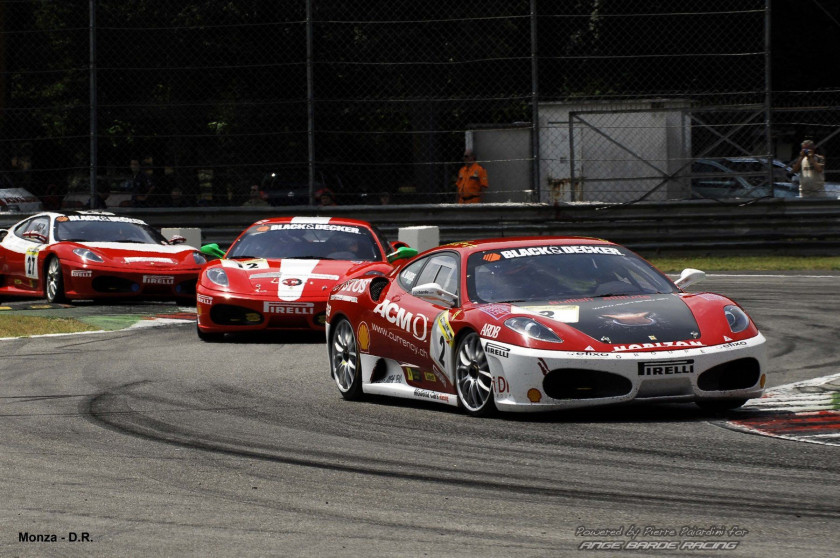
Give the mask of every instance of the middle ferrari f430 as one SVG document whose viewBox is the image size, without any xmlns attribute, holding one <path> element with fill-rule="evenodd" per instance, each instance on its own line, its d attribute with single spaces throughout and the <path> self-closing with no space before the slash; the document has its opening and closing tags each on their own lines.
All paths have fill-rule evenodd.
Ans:
<svg viewBox="0 0 840 558">
<path fill-rule="evenodd" d="M 766 377 L 765 339 L 739 304 L 719 294 L 687 292 L 683 289 L 704 276 L 700 271 L 686 270 L 676 283 L 627 248 L 602 240 L 573 237 L 484 240 L 446 245 L 427 251 L 384 276 L 358 275 L 333 287 L 326 311 L 327 344 L 331 375 L 343 397 L 356 400 L 366 394 L 388 395 L 460 406 L 471 415 L 484 416 L 497 410 L 529 412 L 641 401 L 694 402 L 703 407 L 719 410 L 735 408 L 763 393 Z"/>
<path fill-rule="evenodd" d="M 285 330 L 323 329 L 327 299 L 331 288 L 351 272 L 382 276 L 391 270 L 393 261 L 416 255 L 416 251 L 399 242 L 390 242 L 371 224 L 360 220 L 324 217 L 278 217 L 257 221 L 240 235 L 221 258 L 209 263 L 202 269 L 196 290 L 198 336 L 205 341 L 219 340 L 226 334 L 270 329 Z"/>
</svg>

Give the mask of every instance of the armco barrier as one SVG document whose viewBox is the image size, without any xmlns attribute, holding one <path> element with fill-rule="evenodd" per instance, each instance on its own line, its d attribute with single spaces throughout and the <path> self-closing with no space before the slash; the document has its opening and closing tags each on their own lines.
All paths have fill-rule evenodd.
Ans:
<svg viewBox="0 0 840 558">
<path fill-rule="evenodd" d="M 705 200 L 662 203 L 639 203 L 624 205 L 584 204 L 549 205 L 541 204 L 487 204 L 463 206 L 448 204 L 373 206 L 334 206 L 326 208 L 304 206 L 243 208 L 239 207 L 197 208 L 116 208 L 113 212 L 140 218 L 157 227 L 196 227 L 202 230 L 202 241 L 227 245 L 247 226 L 260 219 L 280 215 L 352 217 L 372 222 L 395 240 L 400 227 L 428 225 L 439 227 L 441 243 L 482 238 L 523 236 L 570 235 L 605 238 L 625 245 L 644 254 L 691 253 L 778 253 L 840 255 L 840 200 L 763 199 L 751 202 L 718 202 Z M 22 214 L 0 214 L 0 227 L 6 227 L 22 218 Z"/>
</svg>

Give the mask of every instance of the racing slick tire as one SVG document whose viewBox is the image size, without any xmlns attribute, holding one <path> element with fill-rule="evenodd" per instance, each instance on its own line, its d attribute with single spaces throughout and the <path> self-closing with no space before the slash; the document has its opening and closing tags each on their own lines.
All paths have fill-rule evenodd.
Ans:
<svg viewBox="0 0 840 558">
<path fill-rule="evenodd" d="M 63 274 L 60 260 L 56 257 L 51 257 L 48 262 L 46 268 L 45 295 L 48 302 L 53 303 L 61 303 L 67 300 L 64 289 Z"/>
<path fill-rule="evenodd" d="M 747 399 L 712 399 L 708 400 L 698 400 L 694 402 L 704 411 L 713 412 L 722 412 L 736 409 L 742 407 L 747 401 Z"/>
<path fill-rule="evenodd" d="M 474 331 L 468 333 L 460 339 L 456 353 L 455 372 L 455 380 L 459 405 L 470 415 L 477 417 L 490 416 L 496 412 L 496 407 L 494 401 L 492 375 L 489 369 L 489 365 L 478 334 Z"/>
<path fill-rule="evenodd" d="M 329 347 L 331 373 L 343 398 L 347 400 L 357 400 L 362 398 L 361 362 L 359 354 L 358 345 L 355 332 L 350 322 L 345 318 L 340 318 L 334 327 Z"/>
<path fill-rule="evenodd" d="M 196 328 L 197 334 L 200 340 L 210 343 L 214 342 L 218 342 L 222 341 L 224 337 L 224 333 L 219 333 L 215 332 L 213 333 L 207 332 L 203 332 L 200 327 L 196 323 Z"/>
</svg>

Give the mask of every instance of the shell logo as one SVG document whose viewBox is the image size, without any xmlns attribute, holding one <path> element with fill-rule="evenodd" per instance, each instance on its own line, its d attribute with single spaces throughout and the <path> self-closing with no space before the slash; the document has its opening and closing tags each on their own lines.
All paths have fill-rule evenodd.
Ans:
<svg viewBox="0 0 840 558">
<path fill-rule="evenodd" d="M 360 350 L 367 352 L 370 347 L 370 333 L 367 324 L 363 322 L 359 324 L 357 332 L 357 337 Z"/>
<path fill-rule="evenodd" d="M 488 253 L 490 254 L 485 254 L 482 259 L 489 262 L 493 262 L 497 261 L 501 259 L 500 255 L 496 253 Z"/>
<path fill-rule="evenodd" d="M 528 399 L 533 403 L 539 403 L 541 400 L 542 395 L 541 395 L 540 391 L 534 388 L 528 389 L 527 395 Z"/>
<path fill-rule="evenodd" d="M 270 230 L 270 227 L 268 226 L 262 225 L 264 226 L 260 226 L 255 229 L 256 232 L 266 232 Z"/>
</svg>

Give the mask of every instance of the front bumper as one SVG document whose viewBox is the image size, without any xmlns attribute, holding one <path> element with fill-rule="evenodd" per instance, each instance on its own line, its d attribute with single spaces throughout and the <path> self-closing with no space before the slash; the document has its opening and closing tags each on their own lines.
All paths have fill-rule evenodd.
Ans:
<svg viewBox="0 0 840 558">
<path fill-rule="evenodd" d="M 228 333 L 244 331 L 256 331 L 269 329 L 300 330 L 325 330 L 327 299 L 318 300 L 306 299 L 294 301 L 280 301 L 277 297 L 254 294 L 244 294 L 210 290 L 200 286 L 197 292 L 197 309 L 198 327 L 205 333 Z"/>
<path fill-rule="evenodd" d="M 493 378 L 495 403 L 502 411 L 532 412 L 644 401 L 679 402 L 747 399 L 760 397 L 764 391 L 766 362 L 765 338 L 760 334 L 750 339 L 716 346 L 663 351 L 598 353 L 536 350 L 481 339 Z"/>
<path fill-rule="evenodd" d="M 196 283 L 200 267 L 188 268 L 157 267 L 146 269 L 128 269 L 124 267 L 114 267 L 68 262 L 62 264 L 65 295 L 71 298 L 134 298 L 157 299 L 192 299 L 195 295 Z"/>
</svg>

